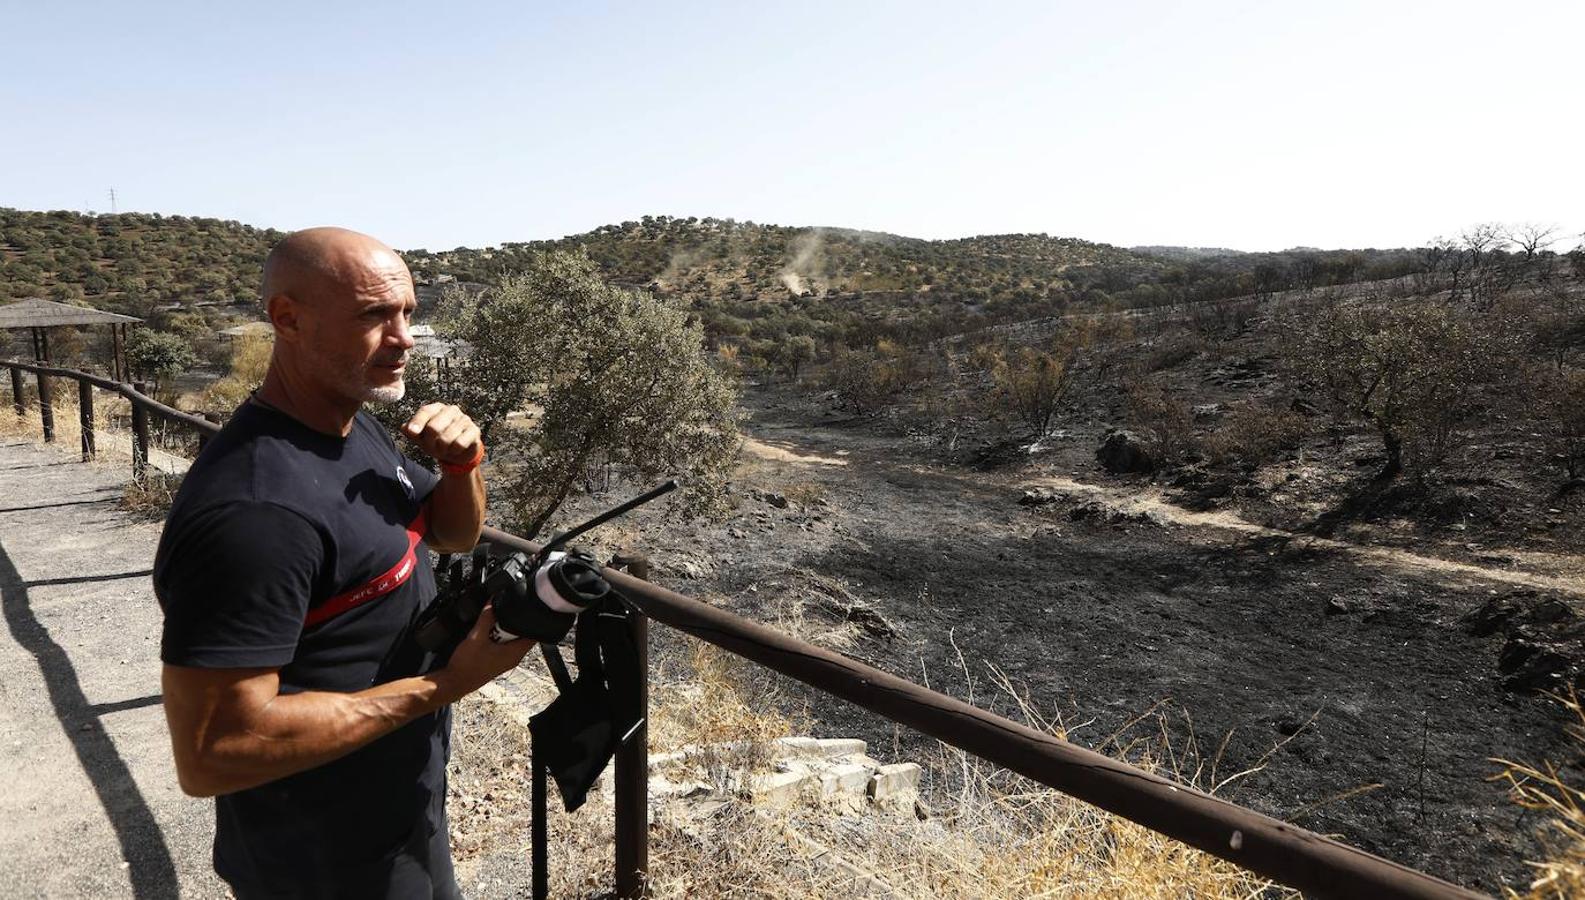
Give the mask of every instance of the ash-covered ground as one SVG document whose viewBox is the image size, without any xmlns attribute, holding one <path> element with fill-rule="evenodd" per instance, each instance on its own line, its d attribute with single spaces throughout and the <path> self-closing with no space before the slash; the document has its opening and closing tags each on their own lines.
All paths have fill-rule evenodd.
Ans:
<svg viewBox="0 0 1585 900">
<path fill-rule="evenodd" d="M 1529 558 L 1522 533 L 1509 554 L 1489 528 L 1481 552 L 1452 553 L 1447 542 L 1386 539 L 1373 544 L 1362 527 L 1323 537 L 1244 519 L 1237 505 L 1195 512 L 1168 486 L 1107 476 L 1094 461 L 1096 432 L 1068 433 L 1025 461 L 986 470 L 945 463 L 935 449 L 881 422 L 844 416 L 787 389 L 758 387 L 745 396 L 749 441 L 726 521 L 682 523 L 645 510 L 600 538 L 648 553 L 658 582 L 790 630 L 910 679 L 1016 717 L 1016 705 L 994 670 L 1081 745 L 1136 756 L 1148 746 L 1165 767 L 1205 789 L 1252 768 L 1217 791 L 1239 803 L 1480 890 L 1525 884 L 1539 820 L 1507 799 L 1494 759 L 1551 760 L 1573 773 L 1581 753 L 1563 734 L 1564 711 L 1533 688 L 1556 684 L 1573 660 L 1498 665 L 1519 635 L 1570 623 L 1585 591 L 1573 574 L 1580 561 L 1549 540 L 1546 553 Z M 934 751 L 933 742 L 830 698 L 769 677 L 785 703 L 807 703 L 821 735 L 866 737 L 880 753 L 904 758 Z M 568 520 L 621 499 L 624 486 L 581 498 L 559 517 Z M 684 639 L 657 628 L 657 654 Z"/>
</svg>

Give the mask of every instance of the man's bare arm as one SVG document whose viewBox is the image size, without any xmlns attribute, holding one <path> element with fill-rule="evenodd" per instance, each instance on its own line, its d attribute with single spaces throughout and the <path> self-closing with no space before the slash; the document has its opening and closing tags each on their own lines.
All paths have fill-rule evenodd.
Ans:
<svg viewBox="0 0 1585 900">
<path fill-rule="evenodd" d="M 354 693 L 314 692 L 280 695 L 278 669 L 207 669 L 165 665 L 162 675 L 164 703 L 180 786 L 191 796 L 210 796 L 243 790 L 332 761 L 466 695 L 517 664 L 534 644 L 526 639 L 498 645 L 488 638 L 494 615 L 487 609 L 452 657 L 449 666 L 427 675 L 401 679 Z"/>
<path fill-rule="evenodd" d="M 483 527 L 486 499 L 483 477 L 479 469 L 463 474 L 443 473 L 427 502 L 429 508 L 427 516 L 430 547 L 438 552 L 464 553 L 472 550 L 477 543 Z"/>
<path fill-rule="evenodd" d="M 428 535 L 430 546 L 440 552 L 468 552 L 477 544 L 483 525 L 486 508 L 485 488 L 481 472 L 477 467 L 467 472 L 447 472 L 445 464 L 464 465 L 478 458 L 483 451 L 479 429 L 471 419 L 455 406 L 433 403 L 422 407 L 402 429 L 406 436 L 443 466 L 441 479 L 428 499 Z"/>
</svg>

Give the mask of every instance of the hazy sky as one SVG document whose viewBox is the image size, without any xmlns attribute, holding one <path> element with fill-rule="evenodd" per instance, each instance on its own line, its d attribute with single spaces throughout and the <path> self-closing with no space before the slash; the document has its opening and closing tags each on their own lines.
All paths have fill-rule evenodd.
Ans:
<svg viewBox="0 0 1585 900">
<path fill-rule="evenodd" d="M 1256 249 L 1413 245 L 1483 220 L 1555 222 L 1573 237 L 1585 229 L 1585 2 L 1373 2 L 689 3 L 95 3 L 0 0 L 0 206 L 107 210 L 112 186 L 122 209 L 221 217 L 286 229 L 334 222 L 369 231 L 400 247 L 437 249 L 559 236 L 648 214 L 707 215 L 795 225 L 839 225 L 930 237 L 1041 230 L 1123 245 L 1164 243 Z"/>
</svg>

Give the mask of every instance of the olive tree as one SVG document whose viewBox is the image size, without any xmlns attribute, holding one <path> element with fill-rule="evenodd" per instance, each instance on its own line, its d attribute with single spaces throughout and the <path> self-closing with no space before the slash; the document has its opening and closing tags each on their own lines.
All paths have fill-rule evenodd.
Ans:
<svg viewBox="0 0 1585 900">
<path fill-rule="evenodd" d="M 702 512 L 718 503 L 739 446 L 735 387 L 709 363 L 700 325 L 689 322 L 686 312 L 647 293 L 613 287 L 600 278 L 593 262 L 583 253 L 551 252 L 533 257 L 523 271 L 503 276 L 498 284 L 475 294 L 453 296 L 452 312 L 436 325 L 440 336 L 465 342 L 471 350 L 446 393 L 478 423 L 491 452 L 510 524 L 532 537 L 544 527 L 594 465 L 612 465 L 641 480 L 679 474 L 685 482 L 685 509 Z M 409 408 L 436 396 L 432 374 L 418 370 L 410 380 Z"/>
<path fill-rule="evenodd" d="M 817 349 L 814 337 L 807 335 L 793 335 L 780 342 L 776 352 L 777 364 L 790 380 L 796 381 L 799 373 L 803 366 L 815 358 Z"/>
<path fill-rule="evenodd" d="M 155 394 L 159 394 L 162 387 L 172 378 L 198 364 L 199 358 L 187 340 L 175 333 L 139 328 L 132 332 L 126 343 L 126 355 L 132 369 L 140 375 L 153 381 Z"/>
<path fill-rule="evenodd" d="M 1299 379 L 1312 387 L 1339 412 L 1365 421 L 1378 433 L 1387 459 L 1382 476 L 1393 476 L 1404 470 L 1406 457 L 1421 474 L 1435 467 L 1456 447 L 1460 429 L 1482 408 L 1488 393 L 1512 372 L 1518 333 L 1497 316 L 1477 317 L 1434 302 L 1403 307 L 1370 302 L 1362 305 L 1335 304 L 1318 312 L 1311 321 L 1288 329 L 1286 354 Z"/>
</svg>

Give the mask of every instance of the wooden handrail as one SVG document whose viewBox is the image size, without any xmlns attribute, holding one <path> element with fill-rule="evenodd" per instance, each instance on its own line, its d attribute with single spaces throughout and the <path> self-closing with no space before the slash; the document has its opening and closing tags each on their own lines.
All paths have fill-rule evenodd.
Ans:
<svg viewBox="0 0 1585 900">
<path fill-rule="evenodd" d="M 184 412 L 164 404 L 137 391 L 130 385 L 82 371 L 11 360 L 0 360 L 0 367 L 54 376 L 66 377 L 87 382 L 108 391 L 121 395 L 131 402 L 168 421 L 187 426 L 206 434 L 217 433 L 220 426 L 206 421 L 200 416 Z"/>
</svg>

